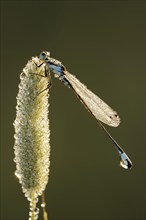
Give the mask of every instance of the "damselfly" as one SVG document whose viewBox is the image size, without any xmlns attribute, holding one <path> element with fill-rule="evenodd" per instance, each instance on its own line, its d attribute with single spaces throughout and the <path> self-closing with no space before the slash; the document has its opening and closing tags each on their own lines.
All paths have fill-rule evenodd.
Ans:
<svg viewBox="0 0 146 220">
<path fill-rule="evenodd" d="M 117 127 L 120 123 L 120 119 L 116 112 L 97 96 L 92 92 L 74 76 L 68 72 L 65 66 L 59 61 L 55 59 L 50 57 L 50 53 L 48 52 L 43 51 L 40 55 L 40 60 L 42 61 L 41 66 L 44 62 L 47 68 L 55 74 L 54 76 L 58 78 L 62 81 L 64 85 L 73 90 L 86 109 L 95 117 L 98 123 L 103 130 L 113 143 L 115 148 L 118 152 L 120 159 L 120 164 L 123 168 L 128 169 L 132 167 L 132 163 L 128 156 L 111 135 L 106 129 L 101 122 L 102 122 L 110 126 Z"/>
</svg>

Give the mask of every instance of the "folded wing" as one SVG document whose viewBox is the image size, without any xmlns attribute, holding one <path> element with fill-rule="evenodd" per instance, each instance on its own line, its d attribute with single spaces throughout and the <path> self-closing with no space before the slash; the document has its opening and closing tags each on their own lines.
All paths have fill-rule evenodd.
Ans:
<svg viewBox="0 0 146 220">
<path fill-rule="evenodd" d="M 76 94 L 80 99 L 81 101 L 89 111 L 93 114 L 96 119 L 110 126 L 117 127 L 120 123 L 120 119 L 116 112 L 103 101 L 97 96 L 92 92 L 74 76 L 67 71 L 65 71 L 64 74 L 66 79 L 68 80 Z"/>
</svg>

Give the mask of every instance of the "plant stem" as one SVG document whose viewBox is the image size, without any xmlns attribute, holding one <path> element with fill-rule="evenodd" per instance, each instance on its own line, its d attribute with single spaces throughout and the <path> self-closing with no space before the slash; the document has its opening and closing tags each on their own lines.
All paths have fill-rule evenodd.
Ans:
<svg viewBox="0 0 146 220">
<path fill-rule="evenodd" d="M 44 220 L 48 220 L 48 214 L 45 207 L 46 205 L 45 199 L 45 195 L 43 191 L 42 196 L 42 204 L 41 205 L 43 209 L 43 216 Z"/>
</svg>

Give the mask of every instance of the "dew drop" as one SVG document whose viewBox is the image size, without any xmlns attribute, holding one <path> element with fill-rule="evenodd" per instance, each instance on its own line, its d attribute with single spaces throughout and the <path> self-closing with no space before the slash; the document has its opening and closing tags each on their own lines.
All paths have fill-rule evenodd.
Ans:
<svg viewBox="0 0 146 220">
<path fill-rule="evenodd" d="M 125 153 L 122 153 L 120 156 L 120 164 L 124 169 L 128 169 L 132 168 L 132 162 L 131 161 Z"/>
<path fill-rule="evenodd" d="M 19 179 L 21 178 L 21 174 L 16 170 L 15 172 L 15 176 Z"/>
<path fill-rule="evenodd" d="M 118 144 L 114 143 L 114 145 L 119 154 L 120 160 L 120 165 L 125 169 L 129 169 L 133 167 L 131 166 L 133 166 L 131 161 L 127 155 L 123 150 Z"/>
<path fill-rule="evenodd" d="M 44 201 L 41 205 L 42 209 L 43 208 L 47 205 L 46 204 Z"/>
</svg>

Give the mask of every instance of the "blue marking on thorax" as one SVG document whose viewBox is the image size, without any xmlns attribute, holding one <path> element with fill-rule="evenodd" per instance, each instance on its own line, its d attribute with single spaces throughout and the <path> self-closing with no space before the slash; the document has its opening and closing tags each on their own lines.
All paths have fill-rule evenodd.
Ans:
<svg viewBox="0 0 146 220">
<path fill-rule="evenodd" d="M 51 71 L 59 76 L 61 76 L 63 74 L 62 67 L 61 66 L 57 66 L 53 64 L 47 63 L 49 68 Z"/>
<path fill-rule="evenodd" d="M 57 75 L 58 75 L 59 80 L 61 80 L 64 84 L 66 86 L 69 88 L 71 87 L 71 85 L 67 79 L 65 77 L 64 73 L 65 67 L 62 65 L 56 65 L 51 62 L 46 62 L 50 70 Z"/>
</svg>

